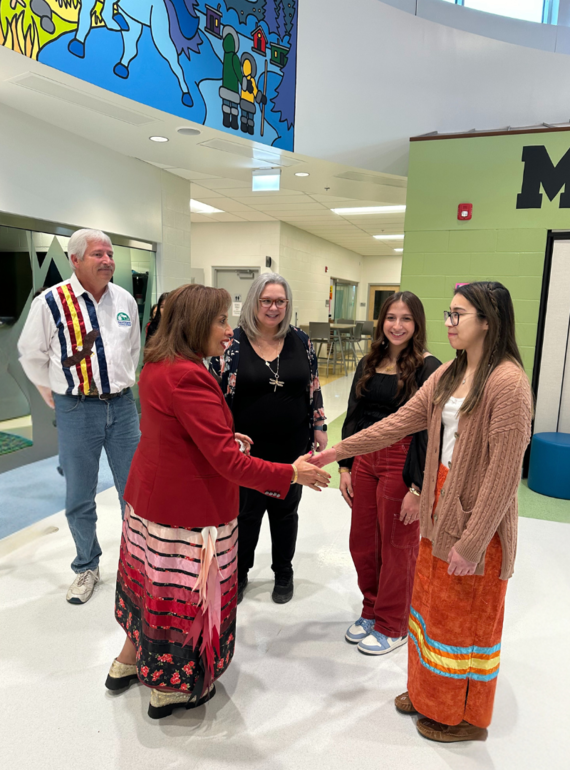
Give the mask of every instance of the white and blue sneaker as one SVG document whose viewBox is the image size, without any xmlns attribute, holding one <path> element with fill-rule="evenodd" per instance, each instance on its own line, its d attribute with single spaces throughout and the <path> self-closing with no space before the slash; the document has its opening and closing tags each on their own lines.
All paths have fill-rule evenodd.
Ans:
<svg viewBox="0 0 570 770">
<path fill-rule="evenodd" d="M 368 636 L 374 627 L 375 619 L 366 619 L 361 617 L 349 627 L 345 635 L 345 639 L 352 644 L 357 644 Z"/>
<path fill-rule="evenodd" d="M 357 649 L 362 653 L 368 655 L 384 655 L 403 645 L 407 642 L 407 636 L 392 638 L 388 637 L 376 630 L 372 628 L 368 636 L 359 642 Z"/>
</svg>

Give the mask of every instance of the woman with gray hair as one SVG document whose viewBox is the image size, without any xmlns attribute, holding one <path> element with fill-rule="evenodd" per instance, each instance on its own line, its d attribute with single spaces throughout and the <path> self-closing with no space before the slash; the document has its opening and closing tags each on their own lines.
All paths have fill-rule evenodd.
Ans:
<svg viewBox="0 0 570 770">
<path fill-rule="evenodd" d="M 292 312 L 292 294 L 287 280 L 275 273 L 263 273 L 254 280 L 244 303 L 238 326 L 224 356 L 213 364 L 222 378 L 222 388 L 234 417 L 236 431 L 251 437 L 251 455 L 276 462 L 291 462 L 314 447 L 320 450 L 326 449 L 327 437 L 322 395 L 318 377 L 317 358 L 312 343 L 306 334 L 290 324 Z M 256 491 L 240 488 L 238 567 L 238 604 L 242 598 L 248 582 L 248 572 L 252 568 L 263 516 L 268 511 L 272 542 L 272 568 L 275 574 L 275 584 L 272 597 L 276 603 L 285 603 L 291 600 L 294 588 L 292 562 L 295 550 L 298 525 L 298 509 L 302 492 L 300 485 L 293 485 L 285 500 L 272 500 Z"/>
</svg>

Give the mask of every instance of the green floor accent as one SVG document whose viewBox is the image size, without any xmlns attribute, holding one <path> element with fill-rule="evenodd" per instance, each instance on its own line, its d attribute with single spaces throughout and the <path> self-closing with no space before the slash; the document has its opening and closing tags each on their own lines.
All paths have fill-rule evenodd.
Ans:
<svg viewBox="0 0 570 770">
<path fill-rule="evenodd" d="M 22 437 L 8 433 L 0 432 L 0 455 L 5 455 L 34 445 L 32 441 Z"/>
<path fill-rule="evenodd" d="M 570 523 L 570 501 L 553 498 L 538 494 L 529 489 L 527 480 L 523 480 L 519 488 L 518 498 L 519 504 L 519 516 L 564 523 Z M 328 424 L 329 446 L 332 447 L 341 440 L 341 432 L 346 414 L 344 414 Z M 339 474 L 337 464 L 332 464 L 325 469 L 331 474 L 330 488 L 339 489 Z"/>
<path fill-rule="evenodd" d="M 346 414 L 346 412 L 328 424 L 328 434 L 329 438 L 328 443 L 328 447 L 331 447 L 340 442 L 342 439 L 341 433 Z M 330 488 L 339 489 L 339 479 L 340 475 L 338 469 L 338 465 L 334 463 L 329 466 L 325 469 L 331 474 Z"/>
<path fill-rule="evenodd" d="M 570 501 L 546 496 L 534 492 L 528 488 L 528 482 L 525 478 L 521 483 L 518 494 L 519 508 L 519 515 L 525 517 L 552 521 L 564 523 L 570 523 Z"/>
</svg>

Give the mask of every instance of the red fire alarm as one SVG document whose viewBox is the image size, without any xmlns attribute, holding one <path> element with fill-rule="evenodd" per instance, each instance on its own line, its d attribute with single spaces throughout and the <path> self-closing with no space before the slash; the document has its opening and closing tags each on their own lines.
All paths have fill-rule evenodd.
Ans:
<svg viewBox="0 0 570 770">
<path fill-rule="evenodd" d="M 473 204 L 467 203 L 463 203 L 458 205 L 458 214 L 457 216 L 458 220 L 463 221 L 471 220 L 472 218 Z"/>
<path fill-rule="evenodd" d="M 329 272 L 328 271 L 328 266 L 325 266 L 325 273 Z"/>
</svg>

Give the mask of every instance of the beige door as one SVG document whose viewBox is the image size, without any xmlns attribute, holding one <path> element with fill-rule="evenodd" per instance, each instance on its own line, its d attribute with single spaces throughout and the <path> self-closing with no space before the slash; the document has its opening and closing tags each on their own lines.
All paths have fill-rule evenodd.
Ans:
<svg viewBox="0 0 570 770">
<path fill-rule="evenodd" d="M 369 287 L 368 308 L 367 320 L 373 320 L 375 327 L 379 316 L 380 309 L 385 300 L 396 292 L 400 290 L 400 286 L 388 285 L 372 285 Z"/>
</svg>

